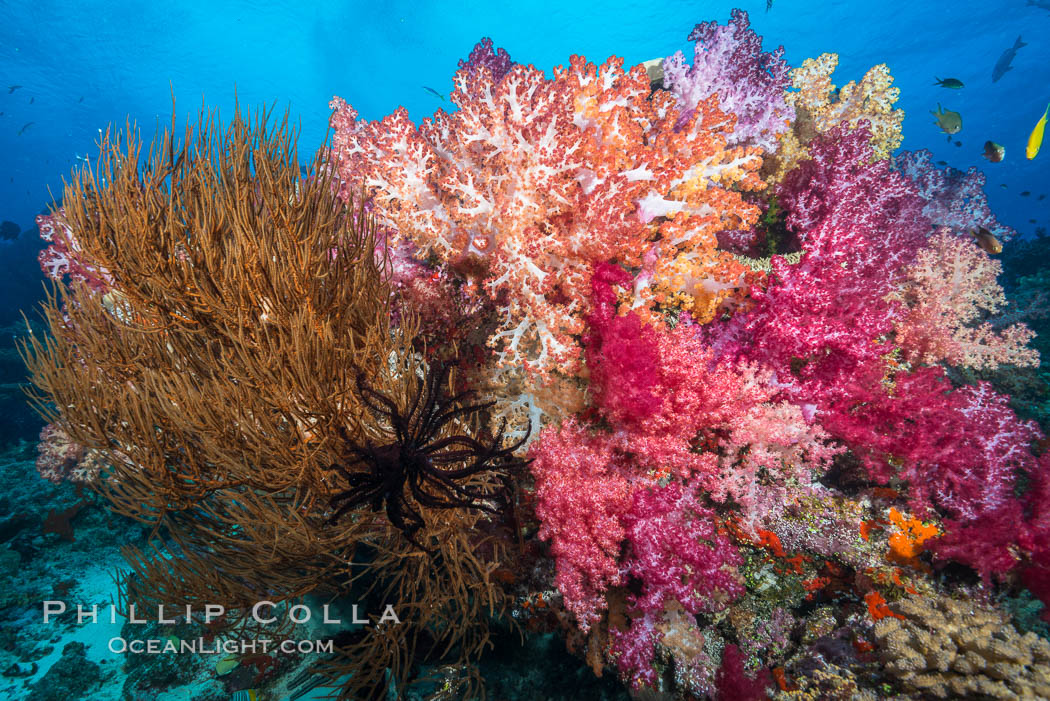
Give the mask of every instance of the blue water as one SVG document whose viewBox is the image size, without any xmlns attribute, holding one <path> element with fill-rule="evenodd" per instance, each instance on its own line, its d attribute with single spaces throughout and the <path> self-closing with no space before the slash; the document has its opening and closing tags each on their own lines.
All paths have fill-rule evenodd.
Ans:
<svg viewBox="0 0 1050 701">
<path fill-rule="evenodd" d="M 577 52 L 598 63 L 611 55 L 622 55 L 629 65 L 689 48 L 685 37 L 697 21 L 727 21 L 731 7 L 746 9 L 767 47 L 783 44 L 791 66 L 823 52 L 840 53 L 837 84 L 859 78 L 873 65 L 886 62 L 903 94 L 898 106 L 906 110 L 904 149 L 928 148 L 956 168 L 980 167 L 989 175 L 988 198 L 1000 221 L 1026 234 L 1050 223 L 1050 200 L 1038 202 L 1037 195 L 1050 191 L 1050 157 L 1028 162 L 1022 157 L 1026 138 L 1050 99 L 1050 11 L 1019 0 L 990 2 L 956 1 L 827 2 L 776 0 L 768 13 L 764 2 L 604 2 L 596 12 L 594 3 L 364 2 L 60 2 L 0 2 L 0 217 L 30 229 L 35 216 L 59 191 L 80 156 L 93 154 L 100 129 L 132 119 L 148 136 L 171 119 L 170 91 L 174 89 L 179 117 L 194 116 L 201 103 L 231 114 L 236 98 L 251 107 L 274 102 L 302 124 L 301 149 L 308 154 L 324 139 L 331 96 L 343 96 L 367 118 L 378 119 L 403 104 L 416 121 L 449 104 L 426 92 L 423 85 L 447 95 L 456 65 L 482 36 L 490 36 L 516 60 L 549 71 Z M 949 143 L 928 114 L 938 103 L 963 115 L 962 148 Z M 1012 70 L 996 84 L 991 81 L 992 66 L 1019 34 L 1028 44 L 1015 57 Z M 979 154 L 989 138 L 1007 147 L 1005 162 L 989 165 Z M 933 87 L 934 76 L 959 78 L 967 85 L 962 91 Z"/>
</svg>

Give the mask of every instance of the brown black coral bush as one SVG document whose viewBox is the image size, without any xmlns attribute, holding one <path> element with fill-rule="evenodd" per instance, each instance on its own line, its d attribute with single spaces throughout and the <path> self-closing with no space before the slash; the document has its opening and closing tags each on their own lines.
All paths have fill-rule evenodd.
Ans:
<svg viewBox="0 0 1050 701">
<path fill-rule="evenodd" d="M 415 547 L 383 512 L 363 503 L 332 524 L 333 498 L 348 488 L 337 468 L 354 447 L 380 442 L 392 429 L 371 408 L 362 387 L 376 388 L 394 406 L 409 407 L 426 367 L 412 348 L 411 318 L 392 329 L 384 262 L 376 258 L 375 229 L 363 207 L 340 204 L 320 154 L 307 178 L 300 173 L 294 134 L 285 120 L 271 129 L 265 111 L 254 120 L 237 114 L 227 129 L 206 113 L 177 148 L 171 132 L 154 142 L 145 156 L 135 132 L 105 137 L 97 170 L 83 169 L 65 189 L 60 217 L 79 258 L 101 273 L 104 289 L 76 283 L 57 287 L 44 307 L 52 337 L 31 339 L 22 349 L 36 389 L 30 397 L 40 411 L 81 445 L 104 455 L 110 467 L 94 485 L 117 512 L 156 527 L 151 548 L 124 550 L 133 572 L 124 582 L 128 599 L 151 607 L 220 604 L 241 617 L 256 601 L 288 602 L 311 593 L 338 596 L 364 580 L 396 608 L 402 625 L 373 626 L 345 643 L 326 669 L 345 697 L 365 697 L 408 682 L 418 661 L 458 663 L 469 683 L 478 682 L 469 665 L 486 641 L 488 620 L 504 611 L 506 596 L 491 579 L 505 548 L 490 502 L 477 509 L 428 509 L 428 493 L 404 495 L 419 511 Z M 455 435 L 479 439 L 479 421 L 456 415 L 435 429 L 433 440 Z M 498 469 L 471 474 L 469 494 L 497 494 L 503 477 Z M 470 467 L 450 459 L 443 464 L 449 471 Z"/>
</svg>

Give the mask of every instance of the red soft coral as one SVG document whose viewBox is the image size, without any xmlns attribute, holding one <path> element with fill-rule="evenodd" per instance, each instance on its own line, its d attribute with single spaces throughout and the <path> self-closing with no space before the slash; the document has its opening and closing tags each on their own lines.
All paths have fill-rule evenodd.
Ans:
<svg viewBox="0 0 1050 701">
<path fill-rule="evenodd" d="M 626 283 L 629 278 L 612 266 L 599 266 L 594 279 L 595 312 L 589 317 L 590 331 L 587 337 L 587 356 L 594 407 L 612 428 L 625 453 L 631 454 L 641 470 L 655 471 L 655 475 L 675 474 L 679 479 L 698 479 L 716 501 L 735 500 L 745 512 L 744 524 L 757 527 L 785 506 L 785 484 L 791 477 L 802 488 L 811 483 L 811 472 L 824 470 L 835 452 L 822 429 L 808 421 L 803 408 L 774 399 L 779 390 L 769 373 L 752 364 L 716 360 L 697 335 L 694 325 L 681 324 L 673 330 L 647 326 L 633 313 L 616 317 L 610 304 L 612 283 Z M 758 473 L 766 473 L 765 483 L 760 487 Z"/>
<path fill-rule="evenodd" d="M 744 665 L 745 657 L 736 645 L 730 644 L 725 647 L 721 666 L 718 671 L 716 679 L 717 689 L 716 701 L 759 701 L 767 698 L 766 690 L 772 685 L 772 678 L 767 670 L 762 670 L 753 676 L 746 673 Z"/>
</svg>

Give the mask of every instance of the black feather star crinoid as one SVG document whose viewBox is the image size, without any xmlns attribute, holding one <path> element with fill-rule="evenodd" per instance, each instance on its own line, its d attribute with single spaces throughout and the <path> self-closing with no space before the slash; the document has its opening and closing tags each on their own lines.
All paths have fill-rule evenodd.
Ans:
<svg viewBox="0 0 1050 701">
<path fill-rule="evenodd" d="M 475 509 L 495 514 L 500 512 L 493 504 L 510 491 L 510 473 L 529 464 L 527 460 L 515 458 L 514 453 L 526 442 L 528 435 L 513 444 L 503 446 L 505 422 L 489 441 L 460 431 L 495 403 L 465 404 L 474 393 L 468 391 L 451 397 L 445 389 L 450 369 L 445 363 L 429 368 L 406 407 L 399 407 L 395 400 L 369 386 L 361 375 L 357 380 L 357 390 L 363 403 L 379 421 L 382 431 L 390 440 L 378 441 L 356 439 L 340 428 L 345 447 L 341 464 L 332 464 L 330 468 L 345 477 L 348 488 L 335 494 L 330 501 L 335 511 L 328 522 L 335 522 L 352 510 L 367 505 L 377 512 L 384 510 L 389 520 L 410 542 L 423 550 L 428 549 L 414 537 L 425 523 L 421 509 Z"/>
</svg>

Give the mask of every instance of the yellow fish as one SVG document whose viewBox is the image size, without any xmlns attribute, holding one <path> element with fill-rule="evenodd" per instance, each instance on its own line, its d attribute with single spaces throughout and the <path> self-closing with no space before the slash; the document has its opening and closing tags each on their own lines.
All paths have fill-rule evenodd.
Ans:
<svg viewBox="0 0 1050 701">
<path fill-rule="evenodd" d="M 1042 143 L 1047 121 L 1048 114 L 1050 114 L 1050 104 L 1034 128 L 1029 137 L 1026 148 L 1026 156 L 1028 160 L 1034 159 L 1040 149 Z"/>
</svg>

